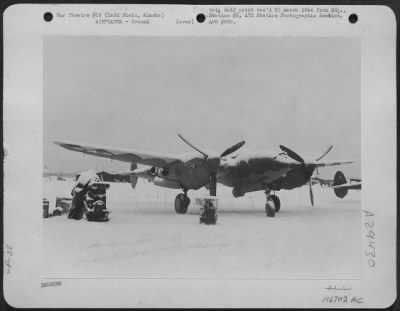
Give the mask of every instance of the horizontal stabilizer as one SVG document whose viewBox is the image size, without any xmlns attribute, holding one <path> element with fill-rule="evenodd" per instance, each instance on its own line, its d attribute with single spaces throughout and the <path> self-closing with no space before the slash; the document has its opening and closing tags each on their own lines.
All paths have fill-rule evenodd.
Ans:
<svg viewBox="0 0 400 311">
<path fill-rule="evenodd" d="M 349 183 L 338 185 L 332 186 L 333 189 L 361 189 L 361 182 L 356 182 L 358 183 Z"/>
</svg>

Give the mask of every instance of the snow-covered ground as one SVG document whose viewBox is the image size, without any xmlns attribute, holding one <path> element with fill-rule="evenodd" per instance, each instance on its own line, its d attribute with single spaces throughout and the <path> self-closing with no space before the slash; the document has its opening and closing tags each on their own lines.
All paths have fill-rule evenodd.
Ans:
<svg viewBox="0 0 400 311">
<path fill-rule="evenodd" d="M 360 274 L 361 236 L 361 204 L 359 191 L 350 191 L 345 199 L 336 198 L 331 189 L 314 186 L 315 207 L 311 207 L 307 186 L 290 191 L 277 192 L 281 200 L 281 211 L 273 218 L 266 217 L 264 209 L 265 199 L 263 192 L 256 192 L 237 199 L 233 198 L 229 188 L 218 185 L 219 208 L 217 225 L 199 225 L 199 207 L 195 203 L 195 197 L 208 195 L 207 190 L 189 191 L 192 202 L 186 215 L 174 214 L 174 199 L 178 191 L 158 187 L 141 180 L 134 191 L 127 183 L 112 183 L 107 198 L 107 204 L 111 214 L 111 221 L 104 223 L 71 220 L 63 216 L 43 219 L 45 263 L 44 277 L 68 278 L 198 278 L 247 279 L 293 279 L 358 278 Z M 44 196 L 50 200 L 50 211 L 54 208 L 56 196 L 69 196 L 74 182 L 44 179 Z"/>
</svg>

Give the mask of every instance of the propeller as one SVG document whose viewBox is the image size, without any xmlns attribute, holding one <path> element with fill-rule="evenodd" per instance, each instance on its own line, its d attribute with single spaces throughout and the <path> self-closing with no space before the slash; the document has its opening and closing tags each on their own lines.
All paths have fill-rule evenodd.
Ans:
<svg viewBox="0 0 400 311">
<path fill-rule="evenodd" d="M 224 157 L 236 151 L 242 147 L 245 143 L 245 141 L 243 140 L 228 148 L 223 152 L 221 154 L 219 157 L 220 158 Z M 186 139 L 180 134 L 178 134 L 179 139 L 180 138 L 187 144 L 192 148 L 197 151 L 205 157 L 205 159 L 208 159 L 209 155 L 208 155 L 204 152 L 195 146 Z"/>
<path fill-rule="evenodd" d="M 309 184 L 309 189 L 311 204 L 313 207 L 314 203 L 314 197 L 312 187 L 312 183 L 311 179 L 312 175 L 306 169 L 306 164 L 303 158 L 295 152 L 292 150 L 282 145 L 280 145 L 280 149 L 286 153 L 292 159 L 301 163 L 304 170 L 304 174 Z M 333 146 L 334 145 L 330 145 L 324 153 L 315 160 L 317 162 L 321 160 L 323 158 L 332 150 Z M 318 167 L 316 167 L 317 173 L 318 175 Z"/>
<path fill-rule="evenodd" d="M 326 151 L 319 157 L 315 160 L 318 162 L 319 161 L 324 157 L 332 150 L 333 146 L 334 145 L 330 145 Z"/>
<path fill-rule="evenodd" d="M 240 142 L 226 149 L 220 156 L 220 158 L 224 157 L 234 152 L 242 147 L 245 143 L 245 141 L 240 141 Z"/>
<path fill-rule="evenodd" d="M 308 173 L 306 169 L 306 164 L 303 158 L 297 154 L 297 153 L 290 149 L 282 145 L 280 145 L 280 149 L 286 153 L 289 157 L 296 161 L 301 163 L 303 168 L 305 177 L 308 181 L 309 185 L 309 189 L 311 204 L 313 207 L 314 203 L 314 197 L 312 187 L 311 174 Z"/>
<path fill-rule="evenodd" d="M 309 189 L 311 204 L 313 207 L 314 203 L 314 198 L 312 188 L 312 182 L 310 177 L 309 184 Z"/>
<path fill-rule="evenodd" d="M 334 145 L 330 145 L 327 149 L 321 156 L 316 159 L 317 162 L 321 160 L 324 157 L 332 150 L 333 146 Z M 318 167 L 316 167 L 316 170 L 318 176 L 319 174 Z"/>
<path fill-rule="evenodd" d="M 304 159 L 292 150 L 282 145 L 280 145 L 280 149 L 285 152 L 291 158 L 303 164 L 305 164 Z"/>
<path fill-rule="evenodd" d="M 211 158 L 209 159 L 209 155 L 199 149 L 192 144 L 180 134 L 178 134 L 178 137 L 182 139 L 185 143 L 198 152 L 203 155 L 205 160 L 210 160 L 208 162 L 210 169 L 209 178 L 210 192 L 210 196 L 216 196 L 216 187 L 217 181 L 216 174 L 216 170 L 220 162 L 221 158 L 226 156 L 234 152 L 240 148 L 245 144 L 245 141 L 241 141 L 238 143 L 228 148 L 223 152 L 221 154 L 218 158 Z M 218 162 L 218 165 L 212 164 L 215 163 Z"/>
<path fill-rule="evenodd" d="M 196 147 L 187 140 L 180 134 L 178 132 L 178 137 L 180 138 L 187 144 L 192 148 L 202 154 L 205 158 L 206 160 L 208 157 L 208 155 Z"/>
</svg>

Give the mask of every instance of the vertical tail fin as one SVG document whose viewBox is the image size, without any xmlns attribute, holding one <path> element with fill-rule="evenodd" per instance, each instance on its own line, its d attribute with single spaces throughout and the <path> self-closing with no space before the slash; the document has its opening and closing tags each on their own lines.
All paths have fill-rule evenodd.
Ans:
<svg viewBox="0 0 400 311">
<path fill-rule="evenodd" d="M 347 181 L 343 172 L 339 171 L 337 171 L 334 176 L 334 178 L 332 186 L 335 186 L 345 184 L 347 183 Z M 343 187 L 344 188 L 334 188 L 335 195 L 340 198 L 344 198 L 347 194 L 348 193 L 348 189 Z"/>
</svg>

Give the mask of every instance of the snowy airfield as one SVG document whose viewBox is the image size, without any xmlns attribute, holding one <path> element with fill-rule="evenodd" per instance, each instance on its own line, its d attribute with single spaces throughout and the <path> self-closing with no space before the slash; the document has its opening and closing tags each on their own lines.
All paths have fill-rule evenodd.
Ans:
<svg viewBox="0 0 400 311">
<path fill-rule="evenodd" d="M 107 205 L 112 214 L 109 222 L 104 223 L 70 220 L 65 215 L 43 219 L 44 259 L 44 277 L 53 278 L 158 278 L 229 279 L 355 279 L 360 277 L 361 239 L 361 191 L 352 191 L 343 199 L 337 198 L 331 189 L 314 186 L 315 207 L 311 207 L 308 186 L 289 191 L 276 192 L 281 201 L 281 211 L 273 218 L 265 217 L 265 196 L 263 192 L 250 193 L 241 198 L 234 199 L 229 188 L 218 185 L 217 192 L 219 200 L 217 225 L 199 225 L 199 207 L 195 203 L 195 197 L 208 196 L 208 190 L 188 191 L 191 202 L 187 215 L 174 214 L 174 200 L 179 191 L 157 187 L 144 181 L 139 181 L 134 191 L 128 183 L 112 183 L 107 195 Z M 44 178 L 44 197 L 50 200 L 50 212 L 54 208 L 56 196 L 70 196 L 74 181 L 58 181 Z"/>
</svg>

